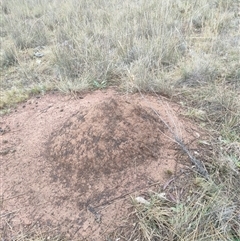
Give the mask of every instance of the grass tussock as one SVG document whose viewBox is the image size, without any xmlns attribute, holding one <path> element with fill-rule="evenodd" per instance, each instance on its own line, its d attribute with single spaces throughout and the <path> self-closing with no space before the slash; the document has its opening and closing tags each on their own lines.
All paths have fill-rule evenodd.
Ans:
<svg viewBox="0 0 240 241">
<path fill-rule="evenodd" d="M 116 234 L 116 238 L 125 236 L 125 240 L 226 240 L 236 241 L 240 239 L 239 189 L 240 147 L 240 101 L 239 26 L 239 4 L 237 0 L 206 0 L 198 1 L 182 0 L 176 1 L 172 0 L 160 1 L 155 0 L 143 1 L 69 0 L 26 0 L 9 0 L 0 2 L 0 22 L 2 27 L 0 31 L 1 45 L 0 61 L 1 79 L 0 108 L 8 108 L 13 104 L 21 101 L 36 93 L 43 93 L 51 89 L 57 89 L 64 92 L 76 92 L 85 89 L 101 89 L 114 85 L 127 92 L 142 91 L 158 92 L 180 102 L 186 110 L 185 115 L 195 120 L 204 128 L 211 131 L 212 138 L 209 142 L 212 154 L 205 158 L 209 163 L 210 181 L 204 181 L 195 176 L 187 179 L 192 184 L 186 188 L 187 194 L 171 200 L 172 190 L 180 191 L 179 187 L 168 190 L 167 199 L 158 198 L 157 192 L 148 196 L 151 205 L 147 206 L 133 202 L 134 211 L 128 224 Z"/>
<path fill-rule="evenodd" d="M 96 83 L 106 82 L 106 86 L 116 84 L 129 91 L 144 90 L 157 90 L 172 95 L 175 85 L 182 87 L 192 87 L 205 85 L 217 79 L 226 82 L 232 81 L 239 89 L 239 66 L 237 46 L 239 42 L 237 12 L 237 1 L 233 0 L 214 2 L 216 1 L 193 1 L 182 0 L 177 2 L 170 0 L 163 3 L 152 0 L 147 2 L 141 1 L 125 1 L 121 3 L 114 1 L 77 1 L 73 0 L 66 2 L 40 0 L 20 1 L 16 2 L 11 0 L 2 3 L 2 22 L 4 34 L 3 41 L 11 42 L 18 51 L 19 58 L 26 53 L 23 50 L 36 48 L 43 45 L 49 52 L 43 58 L 50 63 L 54 70 L 55 86 L 59 87 L 57 81 L 66 81 L 68 88 L 91 88 Z M 25 56 L 19 61 L 23 63 L 27 61 Z M 84 82 L 83 86 L 75 82 Z M 12 56 L 10 63 L 15 63 Z M 30 52 L 28 57 L 34 58 Z M 4 53 L 9 52 L 3 48 Z M 69 86 L 69 82 L 75 83 Z"/>
<path fill-rule="evenodd" d="M 125 240 L 180 240 L 204 240 L 208 241 L 213 240 L 238 240 L 240 233 L 240 223 L 236 221 L 239 217 L 239 211 L 232 199 L 226 200 L 223 188 L 213 182 L 209 182 L 201 178 L 194 178 L 192 185 L 188 185 L 190 193 L 176 188 L 173 192 L 172 187 L 160 193 L 150 193 L 147 195 L 149 204 L 137 203 L 134 197 L 132 200 L 133 204 L 133 211 L 127 221 L 122 226 L 119 231 L 115 234 L 114 238 L 119 238 Z M 131 226 L 127 225 L 129 221 L 134 224 Z M 183 193 L 187 193 L 186 197 Z"/>
<path fill-rule="evenodd" d="M 13 66 L 18 64 L 18 61 L 17 50 L 15 46 L 16 45 L 9 45 L 11 46 L 6 46 L 4 47 L 4 51 L 2 53 L 0 61 L 0 66 L 3 67 L 8 67 Z"/>
</svg>

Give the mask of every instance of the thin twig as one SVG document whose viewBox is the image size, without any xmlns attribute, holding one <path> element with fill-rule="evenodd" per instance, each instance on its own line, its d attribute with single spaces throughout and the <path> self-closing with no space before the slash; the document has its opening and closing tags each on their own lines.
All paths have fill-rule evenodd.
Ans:
<svg viewBox="0 0 240 241">
<path fill-rule="evenodd" d="M 138 192 L 144 189 L 147 189 L 153 186 L 155 186 L 162 183 L 162 181 L 161 181 L 154 183 L 140 188 L 136 190 L 128 192 L 114 198 L 103 203 L 93 207 L 92 206 L 90 207 L 95 209 L 100 207 L 103 206 L 107 205 L 117 200 L 125 198 L 127 196 L 136 192 Z"/>
<path fill-rule="evenodd" d="M 170 131 L 174 138 L 174 140 L 188 156 L 190 160 L 195 166 L 197 170 L 197 172 L 207 179 L 209 179 L 209 176 L 207 171 L 205 167 L 200 160 L 196 159 L 190 152 L 187 148 L 183 141 L 172 129 L 166 122 L 166 121 L 162 119 L 160 115 L 155 109 L 150 106 L 150 107 L 152 110 L 159 118 L 162 122 L 168 129 Z M 142 97 L 146 100 L 146 98 L 142 95 L 143 94 L 139 91 Z M 173 138 L 168 137 L 171 139 Z"/>
<path fill-rule="evenodd" d="M 2 216 L 0 216 L 1 220 L 2 218 L 7 216 L 11 214 L 13 214 L 19 211 L 20 209 L 16 210 L 0 215 Z"/>
</svg>

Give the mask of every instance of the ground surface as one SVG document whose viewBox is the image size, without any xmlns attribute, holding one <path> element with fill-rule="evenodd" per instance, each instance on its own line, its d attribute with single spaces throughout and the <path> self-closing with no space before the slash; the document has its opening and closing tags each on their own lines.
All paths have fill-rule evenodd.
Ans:
<svg viewBox="0 0 240 241">
<path fill-rule="evenodd" d="M 133 95 L 122 95 L 111 89 L 105 91 L 98 91 L 70 97 L 57 94 L 49 94 L 45 96 L 37 96 L 20 105 L 9 114 L 2 117 L 1 122 L 1 159 L 2 165 L 1 210 L 2 222 L 0 228 L 5 241 L 22 231 L 33 230 L 49 231 L 56 234 L 62 234 L 72 240 L 84 238 L 91 240 L 102 240 L 105 235 L 116 227 L 121 219 L 129 211 L 129 195 L 136 196 L 156 185 L 168 183 L 169 175 L 184 168 L 184 164 L 177 158 L 177 154 L 181 151 L 173 141 L 173 136 L 166 124 L 180 137 L 193 147 L 200 136 L 199 131 L 191 124 L 180 116 L 180 106 L 169 102 L 164 97 Z"/>
</svg>

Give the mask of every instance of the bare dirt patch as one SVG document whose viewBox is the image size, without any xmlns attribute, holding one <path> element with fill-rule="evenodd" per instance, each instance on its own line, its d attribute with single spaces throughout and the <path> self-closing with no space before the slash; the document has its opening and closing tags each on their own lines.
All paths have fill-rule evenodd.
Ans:
<svg viewBox="0 0 240 241">
<path fill-rule="evenodd" d="M 1 191 L 1 216 L 2 220 L 0 228 L 4 240 L 10 240 L 22 232 L 26 233 L 30 230 L 60 234 L 72 240 L 103 240 L 106 235 L 118 225 L 118 221 L 128 212 L 129 205 L 128 198 L 155 184 L 164 184 L 169 177 L 168 173 L 174 173 L 184 166 L 176 157 L 179 151 L 166 124 L 186 141 L 193 141 L 200 133 L 188 122 L 179 117 L 179 107 L 159 97 L 135 95 L 122 95 L 110 89 L 106 91 L 98 91 L 80 96 L 71 97 L 54 94 L 49 94 L 43 97 L 33 98 L 22 104 L 12 113 L 3 117 L 1 121 Z"/>
</svg>

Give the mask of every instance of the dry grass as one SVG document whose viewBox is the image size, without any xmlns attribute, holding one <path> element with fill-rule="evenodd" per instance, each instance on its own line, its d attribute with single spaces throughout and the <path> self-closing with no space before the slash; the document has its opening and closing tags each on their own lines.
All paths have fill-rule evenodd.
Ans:
<svg viewBox="0 0 240 241">
<path fill-rule="evenodd" d="M 39 78 L 43 76 L 53 83 L 52 88 L 59 88 L 59 81 L 63 91 L 76 91 L 93 87 L 98 83 L 105 83 L 104 86 L 117 85 L 128 91 L 145 90 L 154 90 L 171 95 L 176 92 L 176 86 L 183 88 L 213 84 L 217 81 L 229 82 L 239 88 L 238 34 L 237 1 L 232 0 L 215 2 L 216 1 L 193 1 L 182 0 L 177 2 L 170 0 L 163 3 L 152 0 L 147 2 L 141 1 L 125 1 L 121 3 L 114 1 L 59 1 L 33 0 L 25 1 L 21 0 L 17 2 L 11 0 L 2 2 L 1 18 L 2 26 L 2 57 L 1 64 L 4 74 L 8 74 L 8 66 L 14 65 L 26 72 L 30 72 Z M 13 102 L 5 98 L 8 88 L 2 91 L 1 108 Z M 45 55 L 41 58 L 36 57 L 36 51 Z M 23 79 L 25 75 L 19 73 L 18 78 Z"/>
<path fill-rule="evenodd" d="M 182 196 L 173 201 L 159 199 L 155 194 L 149 196 L 151 206 L 133 203 L 134 211 L 131 219 L 135 224 L 133 229 L 123 228 L 126 240 L 240 240 L 240 219 L 239 206 L 240 186 L 239 179 L 240 157 L 240 78 L 239 45 L 240 40 L 239 27 L 239 0 L 199 1 L 182 0 L 116 1 L 98 0 L 94 1 L 76 0 L 65 1 L 61 0 L 10 0 L 1 2 L 1 27 L 0 33 L 1 43 L 1 80 L 0 107 L 4 110 L 36 93 L 42 94 L 51 89 L 57 89 L 64 92 L 80 91 L 84 89 L 106 88 L 111 85 L 116 85 L 122 90 L 130 92 L 139 91 L 152 91 L 164 94 L 182 103 L 188 117 L 193 118 L 212 133 L 212 138 L 209 142 L 212 148 L 211 155 L 205 158 L 211 163 L 208 167 L 212 179 L 207 182 L 195 176 L 188 177 L 188 194 Z M 180 187 L 174 188 L 178 192 Z"/>
</svg>

